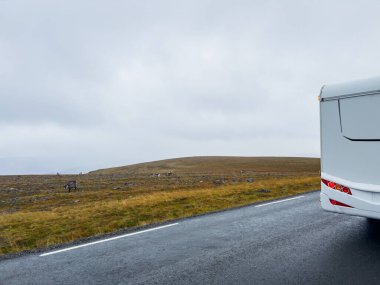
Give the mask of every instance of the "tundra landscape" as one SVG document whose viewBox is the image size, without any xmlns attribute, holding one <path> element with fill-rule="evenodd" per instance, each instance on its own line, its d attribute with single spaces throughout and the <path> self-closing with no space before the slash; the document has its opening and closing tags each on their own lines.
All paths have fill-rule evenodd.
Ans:
<svg viewBox="0 0 380 285">
<path fill-rule="evenodd" d="M 73 175 L 32 175 L 0 176 L 0 253 L 5 254 L 46 247 L 119 230 L 172 220 L 245 205 L 253 203 L 292 195 L 318 189 L 319 185 L 319 159 L 312 158 L 236 157 L 194 157 L 159 161 L 94 171 L 87 174 Z M 78 189 L 69 191 L 63 187 L 67 181 L 76 180 Z"/>
</svg>

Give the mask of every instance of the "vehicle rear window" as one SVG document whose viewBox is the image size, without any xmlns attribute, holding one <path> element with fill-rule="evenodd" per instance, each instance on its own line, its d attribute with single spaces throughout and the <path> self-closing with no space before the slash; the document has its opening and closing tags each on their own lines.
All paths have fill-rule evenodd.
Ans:
<svg viewBox="0 0 380 285">
<path fill-rule="evenodd" d="M 342 99 L 339 100 L 342 131 L 343 136 L 352 140 L 380 140 L 380 95 L 368 95 Z"/>
</svg>

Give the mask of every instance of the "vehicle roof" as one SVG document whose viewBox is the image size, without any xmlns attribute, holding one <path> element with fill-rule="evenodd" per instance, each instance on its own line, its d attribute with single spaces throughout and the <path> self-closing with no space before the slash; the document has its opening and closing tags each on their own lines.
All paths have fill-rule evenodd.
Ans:
<svg viewBox="0 0 380 285">
<path fill-rule="evenodd" d="M 328 85 L 322 86 L 321 97 L 323 99 L 327 99 L 337 97 L 343 97 L 362 94 L 363 93 L 380 93 L 380 76 L 375 78 L 366 79 L 337 84 Z"/>
</svg>

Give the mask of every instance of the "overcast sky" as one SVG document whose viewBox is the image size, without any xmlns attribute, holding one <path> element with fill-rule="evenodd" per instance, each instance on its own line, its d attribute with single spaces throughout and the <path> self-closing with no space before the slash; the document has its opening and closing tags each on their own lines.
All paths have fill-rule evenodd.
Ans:
<svg viewBox="0 0 380 285">
<path fill-rule="evenodd" d="M 380 1 L 371 0 L 240 1 L 208 0 L 170 1 L 155 0 L 149 1 L 36 1 L 0 0 L 0 174 L 72 172 L 87 171 L 100 168 L 175 157 L 203 155 L 276 156 L 319 156 L 319 124 L 317 96 L 323 84 L 340 82 L 380 75 L 379 55 L 380 45 Z"/>
</svg>

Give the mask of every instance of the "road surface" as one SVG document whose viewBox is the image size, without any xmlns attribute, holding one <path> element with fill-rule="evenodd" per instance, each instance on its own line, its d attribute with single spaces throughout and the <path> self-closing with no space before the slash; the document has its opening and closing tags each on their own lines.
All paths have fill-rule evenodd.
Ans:
<svg viewBox="0 0 380 285">
<path fill-rule="evenodd" d="M 380 284 L 380 234 L 379 225 L 362 218 L 323 212 L 319 204 L 319 193 L 315 192 L 288 200 L 272 203 L 266 203 L 179 221 L 174 223 L 108 239 L 103 239 L 87 244 L 68 246 L 58 250 L 26 255 L 16 258 L 0 261 L 0 284 L 203 284 Z"/>
</svg>

